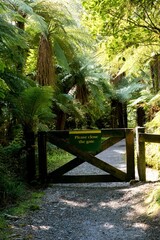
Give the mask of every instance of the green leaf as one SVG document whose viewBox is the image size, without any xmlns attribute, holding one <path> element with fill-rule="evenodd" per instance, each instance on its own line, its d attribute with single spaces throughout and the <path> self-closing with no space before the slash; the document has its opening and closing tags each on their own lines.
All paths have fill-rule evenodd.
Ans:
<svg viewBox="0 0 160 240">
<path fill-rule="evenodd" d="M 54 49 L 57 60 L 59 64 L 60 65 L 66 70 L 68 71 L 66 72 L 70 72 L 70 69 L 69 64 L 66 57 L 64 52 L 57 40 L 55 38 L 54 43 Z"/>
</svg>

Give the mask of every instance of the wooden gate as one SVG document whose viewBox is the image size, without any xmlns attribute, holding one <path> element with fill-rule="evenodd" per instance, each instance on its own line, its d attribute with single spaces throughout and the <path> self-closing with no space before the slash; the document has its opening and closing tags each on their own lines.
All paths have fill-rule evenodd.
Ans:
<svg viewBox="0 0 160 240">
<path fill-rule="evenodd" d="M 39 132 L 38 135 L 38 144 L 39 166 L 39 177 L 42 182 L 61 183 L 77 183 L 82 182 L 80 183 L 93 182 L 110 182 L 130 181 L 131 179 L 135 179 L 134 151 L 134 134 L 133 129 L 105 129 L 101 131 L 102 139 L 106 139 L 102 142 L 101 141 L 100 151 L 93 154 L 88 152 L 83 151 L 73 144 L 71 144 L 69 139 L 70 135 L 70 131 L 64 130 L 66 131 L 61 131 Z M 127 172 L 124 172 L 105 162 L 97 158 L 95 155 L 101 152 L 110 147 L 124 138 L 126 142 L 126 166 Z M 68 152 L 77 157 L 52 172 L 48 173 L 47 170 L 47 158 L 46 143 L 47 141 Z M 108 173 L 104 175 L 74 175 L 72 176 L 68 175 L 64 175 L 64 174 L 85 162 L 87 162 Z"/>
</svg>

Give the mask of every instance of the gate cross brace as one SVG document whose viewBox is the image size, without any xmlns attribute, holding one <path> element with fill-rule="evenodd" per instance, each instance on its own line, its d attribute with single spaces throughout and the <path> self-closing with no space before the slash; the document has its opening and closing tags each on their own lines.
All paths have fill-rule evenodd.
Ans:
<svg viewBox="0 0 160 240">
<path fill-rule="evenodd" d="M 91 154 L 82 151 L 73 145 L 72 145 L 64 140 L 65 139 L 54 137 L 56 136 L 52 136 L 51 142 L 62 149 L 78 157 L 76 158 L 77 162 L 77 164 L 75 161 L 75 160 L 76 159 L 72 160 L 73 166 L 73 168 L 81 164 L 86 161 L 87 162 L 106 172 L 111 174 L 114 177 L 121 180 L 122 181 L 127 181 L 127 174 L 120 170 L 105 162 L 99 159 Z M 50 174 L 53 176 L 55 176 L 56 176 L 56 169 L 55 171 L 55 175 L 54 174 L 54 172 Z M 59 172 L 61 174 L 63 174 L 63 172 Z M 58 175 L 58 170 L 57 169 L 57 173 Z M 62 168 L 61 170 L 63 171 Z"/>
</svg>

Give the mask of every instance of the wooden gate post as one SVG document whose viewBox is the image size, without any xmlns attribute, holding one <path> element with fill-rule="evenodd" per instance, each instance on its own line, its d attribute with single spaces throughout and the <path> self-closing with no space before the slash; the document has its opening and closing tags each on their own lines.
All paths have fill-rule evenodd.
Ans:
<svg viewBox="0 0 160 240">
<path fill-rule="evenodd" d="M 139 178 L 140 181 L 146 181 L 146 170 L 145 153 L 145 142 L 140 138 L 140 134 L 145 132 L 145 128 L 143 127 L 137 127 L 136 130 L 136 142 L 137 158 L 137 163 Z"/>
<path fill-rule="evenodd" d="M 27 181 L 30 183 L 35 180 L 36 174 L 36 170 L 35 153 L 35 136 L 34 132 L 30 132 L 30 131 L 25 133 L 26 145 L 26 159 Z"/>
<path fill-rule="evenodd" d="M 133 129 L 126 129 L 126 152 L 127 168 L 127 179 L 128 181 L 134 179 L 135 179 L 135 170 L 134 153 L 134 134 Z"/>
<path fill-rule="evenodd" d="M 47 160 L 46 143 L 46 132 L 38 132 L 38 151 L 39 167 L 39 178 L 41 182 L 41 183 L 45 183 L 47 180 Z"/>
</svg>

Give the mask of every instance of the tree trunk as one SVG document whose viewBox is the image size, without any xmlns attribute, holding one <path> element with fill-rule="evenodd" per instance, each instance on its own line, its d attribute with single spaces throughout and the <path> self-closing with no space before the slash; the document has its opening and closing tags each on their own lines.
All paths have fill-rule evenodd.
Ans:
<svg viewBox="0 0 160 240">
<path fill-rule="evenodd" d="M 61 110 L 59 110 L 57 114 L 56 125 L 56 130 L 64 130 L 65 129 L 66 117 L 66 113 L 65 113 Z"/>
<path fill-rule="evenodd" d="M 126 128 L 128 124 L 127 123 L 127 107 L 126 103 L 122 103 L 117 100 L 113 99 L 112 98 L 111 105 L 111 127 L 114 128 Z"/>
<path fill-rule="evenodd" d="M 117 100 L 112 99 L 111 102 L 111 127 L 113 128 L 117 128 L 118 126 L 118 121 L 117 123 L 118 119 L 117 106 Z"/>
<path fill-rule="evenodd" d="M 25 49 L 20 48 L 22 47 L 18 47 L 18 51 L 20 58 L 19 62 L 18 62 L 16 67 L 18 72 L 22 73 L 23 72 L 23 68 L 25 63 L 26 58 L 26 54 L 27 50 Z M 19 22 L 21 21 L 17 21 L 16 23 L 17 29 L 18 27 L 21 31 L 25 31 L 25 22 L 23 21 Z M 18 13 L 25 19 L 26 18 L 26 14 L 25 14 L 21 12 Z"/>
<path fill-rule="evenodd" d="M 116 128 L 127 128 L 128 123 L 127 108 L 127 103 L 122 102 L 118 99 L 111 99 L 111 127 Z M 122 82 L 124 77 L 125 77 L 125 72 L 122 73 L 111 80 L 111 83 L 115 86 L 113 87 L 118 87 L 118 85 Z"/>
<path fill-rule="evenodd" d="M 150 63 L 151 75 L 152 79 L 153 89 L 154 93 L 157 93 L 160 89 L 160 55 L 156 54 L 158 55 L 155 55 Z"/>
<path fill-rule="evenodd" d="M 128 118 L 127 107 L 127 103 L 123 103 L 123 115 L 124 123 L 124 127 L 127 128 L 128 126 Z"/>
<path fill-rule="evenodd" d="M 137 112 L 137 124 L 138 126 L 143 127 L 146 121 L 145 111 L 143 107 L 139 106 L 138 105 Z"/>
</svg>

